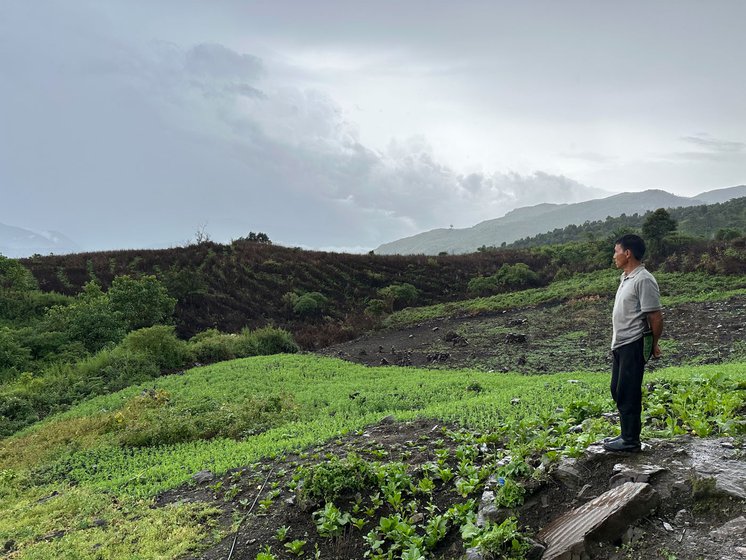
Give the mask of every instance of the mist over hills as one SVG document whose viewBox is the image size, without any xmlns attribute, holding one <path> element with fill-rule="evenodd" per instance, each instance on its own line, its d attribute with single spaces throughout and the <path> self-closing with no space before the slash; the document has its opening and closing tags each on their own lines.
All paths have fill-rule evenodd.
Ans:
<svg viewBox="0 0 746 560">
<path fill-rule="evenodd" d="M 746 185 L 732 187 L 703 192 L 693 197 L 681 197 L 662 190 L 652 189 L 641 192 L 623 193 L 600 199 L 570 204 L 544 204 L 516 209 L 499 218 L 484 221 L 470 228 L 454 229 L 436 229 L 381 245 L 374 251 L 379 254 L 437 254 L 443 251 L 454 254 L 469 253 L 484 245 L 496 246 L 572 224 L 581 224 L 586 221 L 601 220 L 609 216 L 615 217 L 624 214 L 644 213 L 659 208 L 676 208 L 723 202 L 746 195 Z"/>
<path fill-rule="evenodd" d="M 82 248 L 67 236 L 59 232 L 54 231 L 42 232 L 36 232 L 26 229 L 0 223 L 0 254 L 10 258 L 21 258 L 36 254 L 46 255 L 51 253 L 60 254 L 79 252 Z"/>
</svg>

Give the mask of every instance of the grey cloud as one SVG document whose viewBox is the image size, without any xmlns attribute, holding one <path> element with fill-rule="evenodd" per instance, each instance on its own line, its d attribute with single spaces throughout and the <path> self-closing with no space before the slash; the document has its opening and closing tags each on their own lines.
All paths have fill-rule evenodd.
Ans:
<svg viewBox="0 0 746 560">
<path fill-rule="evenodd" d="M 0 139 L 0 184 L 14 186 L 3 198 L 0 220 L 24 226 L 62 230 L 90 249 L 145 246 L 185 240 L 204 222 L 215 240 L 225 240 L 258 230 L 268 232 L 273 239 L 314 247 L 339 245 L 373 247 L 385 241 L 448 223 L 470 225 L 548 196 L 557 202 L 589 195 L 590 189 L 565 178 L 550 175 L 484 174 L 461 175 L 442 163 L 422 136 L 398 141 L 382 152 L 362 144 L 358 130 L 330 96 L 321 91 L 273 84 L 271 67 L 257 57 L 213 43 L 185 49 L 169 42 L 155 42 L 142 47 L 100 41 L 97 35 L 77 37 L 73 65 L 48 68 L 43 48 L 25 63 L 24 82 L 0 91 L 0 104 L 8 110 L 7 129 Z M 48 93 L 49 83 L 56 85 L 54 101 Z M 55 56 L 65 62 L 65 52 Z"/>
<path fill-rule="evenodd" d="M 746 148 L 746 143 L 737 141 L 731 141 L 713 138 L 705 134 L 700 135 L 682 137 L 681 139 L 686 142 L 697 146 L 712 152 L 733 153 L 743 152 Z"/>
<path fill-rule="evenodd" d="M 263 63 L 258 57 L 248 54 L 240 54 L 220 44 L 208 43 L 194 46 L 185 53 L 185 67 L 188 72 L 195 75 L 211 79 L 232 80 L 255 80 L 263 75 L 264 71 Z"/>
<path fill-rule="evenodd" d="M 593 163 L 607 164 L 618 160 L 617 157 L 594 152 L 564 152 L 559 155 L 565 158 L 586 161 Z"/>
</svg>

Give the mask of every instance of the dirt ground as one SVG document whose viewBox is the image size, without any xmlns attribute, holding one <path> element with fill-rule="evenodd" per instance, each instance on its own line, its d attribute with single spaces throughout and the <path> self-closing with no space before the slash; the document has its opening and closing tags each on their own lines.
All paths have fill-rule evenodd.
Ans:
<svg viewBox="0 0 746 560">
<path fill-rule="evenodd" d="M 610 368 L 611 312 L 613 301 L 595 297 L 558 304 L 546 305 L 474 317 L 437 319 L 402 329 L 372 332 L 352 341 L 329 347 L 317 353 L 367 365 L 390 365 L 444 368 L 471 367 L 487 371 L 504 372 L 511 371 L 529 374 L 568 371 L 605 371 Z M 661 344 L 664 357 L 649 364 L 648 369 L 685 364 L 717 363 L 739 357 L 746 360 L 746 297 L 740 296 L 726 301 L 683 304 L 664 309 L 664 334 Z"/>
<path fill-rule="evenodd" d="M 434 459 L 434 440 L 443 440 L 452 452 L 458 442 L 443 436 L 442 426 L 429 419 L 403 423 L 382 422 L 359 433 L 310 449 L 306 456 L 291 455 L 263 461 L 207 482 L 191 484 L 161 495 L 157 505 L 181 501 L 210 501 L 224 512 L 219 521 L 224 528 L 232 528 L 228 536 L 194 558 L 213 560 L 231 558 L 237 560 L 252 560 L 269 544 L 276 558 L 294 558 L 275 537 L 280 526 L 290 527 L 289 539 L 306 539 L 303 558 L 313 557 L 316 544 L 322 559 L 363 559 L 366 548 L 362 538 L 374 525 L 369 521 L 362 530 L 351 529 L 335 540 L 319 538 L 309 508 L 300 508 L 287 485 L 297 465 L 318 463 L 333 455 L 343 458 L 353 451 L 368 460 L 403 461 L 415 469 L 424 462 Z M 549 476 L 541 482 L 532 481 L 523 507 L 504 512 L 517 516 L 523 531 L 532 536 L 558 516 L 589 501 L 609 489 L 615 466 L 621 463 L 631 468 L 642 465 L 656 465 L 664 469 L 649 480 L 663 498 L 654 514 L 637 522 L 617 541 L 592 545 L 589 558 L 601 560 L 649 559 L 680 560 L 740 559 L 735 546 L 746 546 L 746 535 L 724 540 L 714 540 L 709 533 L 746 511 L 745 501 L 696 491 L 690 458 L 696 451 L 689 436 L 670 440 L 651 440 L 640 455 L 601 452 L 598 447 L 578 460 L 575 466 L 582 476 L 582 483 L 575 486 Z M 452 529 L 434 552 L 434 557 L 446 560 L 462 559 L 464 551 L 458 532 Z M 711 449 L 726 451 L 743 462 L 746 456 L 738 441 L 710 439 Z M 244 516 L 250 504 L 267 496 L 272 487 L 281 490 L 265 513 Z M 453 492 L 452 485 L 449 490 L 436 489 L 433 501 L 444 511 L 450 504 L 464 500 Z M 346 496 L 335 502 L 343 511 L 351 511 L 356 497 Z M 363 497 L 363 507 L 368 506 L 367 497 Z"/>
</svg>

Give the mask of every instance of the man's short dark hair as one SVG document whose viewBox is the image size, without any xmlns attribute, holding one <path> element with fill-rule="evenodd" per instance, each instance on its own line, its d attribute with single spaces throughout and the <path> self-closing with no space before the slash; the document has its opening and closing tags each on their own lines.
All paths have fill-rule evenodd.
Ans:
<svg viewBox="0 0 746 560">
<path fill-rule="evenodd" d="M 641 261 L 645 253 L 646 249 L 645 242 L 639 235 L 633 234 L 625 234 L 617 239 L 614 243 L 621 246 L 623 250 L 630 250 L 636 260 Z"/>
</svg>

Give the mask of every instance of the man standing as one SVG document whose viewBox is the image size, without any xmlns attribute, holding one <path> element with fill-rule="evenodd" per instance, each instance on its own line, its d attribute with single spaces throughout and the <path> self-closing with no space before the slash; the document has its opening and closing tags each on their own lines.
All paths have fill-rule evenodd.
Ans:
<svg viewBox="0 0 746 560">
<path fill-rule="evenodd" d="M 612 346 L 613 358 L 611 393 L 620 414 L 621 436 L 605 440 L 604 449 L 611 451 L 636 453 L 641 450 L 640 436 L 641 430 L 642 384 L 645 361 L 651 356 L 644 356 L 644 340 L 646 331 L 652 331 L 652 357 L 659 358 L 661 353 L 658 343 L 663 329 L 659 290 L 656 280 L 645 268 L 641 261 L 645 252 L 645 244 L 642 238 L 632 233 L 619 238 L 615 243 L 614 260 L 615 266 L 623 271 L 616 295 L 612 316 L 613 330 Z"/>
</svg>

